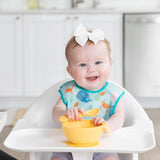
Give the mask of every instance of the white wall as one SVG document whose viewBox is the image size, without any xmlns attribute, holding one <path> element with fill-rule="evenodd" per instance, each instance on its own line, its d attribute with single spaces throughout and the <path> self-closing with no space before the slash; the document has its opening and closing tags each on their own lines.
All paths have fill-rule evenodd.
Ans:
<svg viewBox="0 0 160 160">
<path fill-rule="evenodd" d="M 160 7 L 160 0 L 99 0 L 101 6 L 102 5 L 105 7 L 115 7 L 113 8 L 120 7 L 133 7 L 131 8 L 136 7 L 151 7 L 149 8 L 154 7 Z"/>
</svg>

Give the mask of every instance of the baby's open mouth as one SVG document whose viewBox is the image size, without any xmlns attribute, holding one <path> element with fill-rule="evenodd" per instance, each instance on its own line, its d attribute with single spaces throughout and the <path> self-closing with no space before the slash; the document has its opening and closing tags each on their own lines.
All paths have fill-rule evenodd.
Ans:
<svg viewBox="0 0 160 160">
<path fill-rule="evenodd" d="M 92 77 L 87 77 L 87 80 L 92 81 L 96 80 L 98 77 L 99 76 L 90 76 Z"/>
</svg>

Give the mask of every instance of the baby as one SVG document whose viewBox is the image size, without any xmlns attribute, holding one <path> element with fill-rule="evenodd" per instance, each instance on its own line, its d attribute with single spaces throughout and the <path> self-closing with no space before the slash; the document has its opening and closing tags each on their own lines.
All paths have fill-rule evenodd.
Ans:
<svg viewBox="0 0 160 160">
<path fill-rule="evenodd" d="M 53 118 L 55 122 L 60 123 L 59 117 L 63 115 L 67 115 L 70 121 L 79 120 L 78 113 L 84 114 L 84 112 L 93 108 L 98 108 L 100 112 L 97 117 L 83 117 L 86 119 L 91 119 L 95 125 L 101 125 L 101 123 L 106 123 L 110 129 L 111 132 L 121 128 L 124 122 L 124 108 L 123 99 L 124 91 L 112 83 L 108 81 L 109 76 L 112 68 L 112 61 L 110 55 L 110 47 L 108 42 L 105 38 L 104 34 L 101 30 L 97 29 L 89 33 L 81 24 L 76 29 L 74 35 L 68 43 L 66 47 L 66 56 L 68 63 L 67 69 L 68 73 L 72 76 L 73 80 L 65 83 L 60 87 L 59 91 L 61 96 L 53 109 Z M 119 160 L 118 155 L 114 153 L 93 153 L 93 160 Z M 72 153 L 53 153 L 51 160 L 72 160 Z"/>
</svg>

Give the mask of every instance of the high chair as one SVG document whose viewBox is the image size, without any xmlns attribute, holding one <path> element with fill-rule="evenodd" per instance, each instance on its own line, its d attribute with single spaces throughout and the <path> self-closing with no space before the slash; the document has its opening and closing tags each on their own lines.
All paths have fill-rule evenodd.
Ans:
<svg viewBox="0 0 160 160">
<path fill-rule="evenodd" d="M 109 137 L 105 135 L 101 137 L 99 145 L 94 147 L 85 148 L 69 147 L 62 141 L 66 140 L 61 129 L 59 125 L 54 122 L 52 118 L 52 111 L 53 107 L 60 96 L 58 92 L 59 86 L 67 80 L 56 83 L 52 86 L 37 99 L 30 107 L 22 119 L 18 120 L 18 121 L 9 135 L 6 139 L 4 143 L 5 146 L 11 149 L 24 152 L 30 152 L 30 160 L 50 160 L 52 152 L 72 152 L 74 160 L 91 160 L 92 154 L 95 152 L 114 152 L 119 154 L 120 160 L 138 160 L 138 153 L 145 152 L 151 149 L 155 146 L 155 139 L 153 126 L 152 122 L 147 115 L 144 110 L 141 106 L 129 92 L 123 88 L 125 92 L 124 98 L 125 112 L 125 122 L 123 127 L 119 130 L 112 133 Z M 117 86 L 122 87 L 115 83 Z"/>
</svg>

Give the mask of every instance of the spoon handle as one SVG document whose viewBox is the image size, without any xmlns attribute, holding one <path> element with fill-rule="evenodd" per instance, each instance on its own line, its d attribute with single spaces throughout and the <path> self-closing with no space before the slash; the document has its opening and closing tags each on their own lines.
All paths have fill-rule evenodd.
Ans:
<svg viewBox="0 0 160 160">
<path fill-rule="evenodd" d="M 99 109 L 95 108 L 87 111 L 86 110 L 83 116 L 79 111 L 79 118 L 81 118 L 85 116 L 95 116 L 99 113 Z M 65 121 L 69 120 L 67 116 L 65 115 L 62 116 L 58 119 L 62 122 L 66 122 Z"/>
<path fill-rule="evenodd" d="M 60 122 L 64 122 L 69 120 L 67 116 L 65 115 L 64 115 L 60 117 L 59 120 Z"/>
<path fill-rule="evenodd" d="M 104 131 L 105 129 L 108 134 L 109 137 L 110 135 L 110 130 L 109 126 L 105 123 L 102 123 L 102 125 L 104 129 Z"/>
<path fill-rule="evenodd" d="M 60 122 L 64 122 L 69 120 L 69 118 L 65 115 L 64 115 L 60 117 L 59 120 Z M 86 114 L 82 115 L 83 114 L 79 113 L 79 118 L 83 118 L 81 117 L 86 116 Z"/>
</svg>

